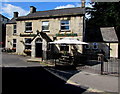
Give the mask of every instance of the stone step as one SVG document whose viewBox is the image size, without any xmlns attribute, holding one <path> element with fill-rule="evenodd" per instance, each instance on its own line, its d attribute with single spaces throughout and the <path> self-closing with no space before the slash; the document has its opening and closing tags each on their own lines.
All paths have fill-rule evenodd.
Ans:
<svg viewBox="0 0 120 94">
<path fill-rule="evenodd" d="M 42 60 L 42 58 L 31 58 L 26 60 L 28 61 L 26 62 L 41 62 Z"/>
</svg>

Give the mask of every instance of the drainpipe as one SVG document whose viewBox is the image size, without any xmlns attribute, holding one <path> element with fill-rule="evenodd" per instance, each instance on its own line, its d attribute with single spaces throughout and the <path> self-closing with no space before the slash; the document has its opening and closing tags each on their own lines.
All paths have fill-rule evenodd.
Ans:
<svg viewBox="0 0 120 94">
<path fill-rule="evenodd" d="M 83 22 L 83 36 L 82 41 L 85 41 L 85 34 L 86 26 L 85 15 L 86 11 L 85 13 L 85 0 L 81 0 L 81 4 L 82 2 L 81 7 L 82 8 L 84 9 L 83 13 L 84 11 Z M 82 47 L 82 54 L 83 52 L 83 45 Z"/>
</svg>

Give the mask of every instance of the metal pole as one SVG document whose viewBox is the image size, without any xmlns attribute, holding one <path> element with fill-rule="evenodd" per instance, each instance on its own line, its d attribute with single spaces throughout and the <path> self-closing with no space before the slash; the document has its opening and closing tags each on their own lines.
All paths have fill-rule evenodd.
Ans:
<svg viewBox="0 0 120 94">
<path fill-rule="evenodd" d="M 101 53 L 101 75 L 103 75 L 104 69 L 104 64 L 103 59 L 104 61 L 104 57 Z"/>
</svg>

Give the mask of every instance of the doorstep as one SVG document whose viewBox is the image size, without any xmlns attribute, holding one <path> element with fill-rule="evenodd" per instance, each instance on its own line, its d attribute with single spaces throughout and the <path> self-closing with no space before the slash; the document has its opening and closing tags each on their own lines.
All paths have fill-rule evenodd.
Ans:
<svg viewBox="0 0 120 94">
<path fill-rule="evenodd" d="M 31 58 L 26 60 L 28 61 L 26 62 L 41 62 L 42 60 L 42 58 Z"/>
</svg>

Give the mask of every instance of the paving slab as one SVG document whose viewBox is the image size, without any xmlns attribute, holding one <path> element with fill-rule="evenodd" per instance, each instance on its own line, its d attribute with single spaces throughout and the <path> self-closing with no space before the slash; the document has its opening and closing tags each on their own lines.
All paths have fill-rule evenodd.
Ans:
<svg viewBox="0 0 120 94">
<path fill-rule="evenodd" d="M 83 72 L 80 72 L 72 76 L 68 81 L 69 83 L 69 80 L 77 84 L 92 88 L 93 89 L 101 91 L 110 92 L 118 92 L 118 77 L 108 76 L 96 74 L 86 72 L 82 71 Z"/>
</svg>

